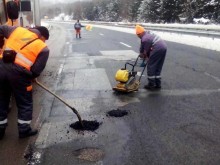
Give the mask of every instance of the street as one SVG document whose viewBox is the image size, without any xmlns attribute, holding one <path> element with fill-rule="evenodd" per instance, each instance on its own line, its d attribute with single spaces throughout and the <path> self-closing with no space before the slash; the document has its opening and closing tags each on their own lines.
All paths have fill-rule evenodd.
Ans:
<svg viewBox="0 0 220 165">
<path fill-rule="evenodd" d="M 51 23 L 50 38 L 47 43 L 50 49 L 50 56 L 46 67 L 38 80 L 52 91 L 64 99 L 79 112 L 83 120 L 99 121 L 100 125 L 96 131 L 77 131 L 68 126 L 77 121 L 77 117 L 67 106 L 35 84 L 33 94 L 34 102 L 33 127 L 39 128 L 40 132 L 36 137 L 22 140 L 17 138 L 16 113 L 16 106 L 14 100 L 9 117 L 9 125 L 5 137 L 0 143 L 0 161 L 3 165 L 24 164 L 58 165 L 62 164 L 67 165 L 103 165 L 196 165 L 220 165 L 220 105 L 219 101 L 220 95 L 220 52 L 172 42 L 167 42 L 168 50 L 162 73 L 162 91 L 147 91 L 142 87 L 147 84 L 146 70 L 141 80 L 141 85 L 138 91 L 126 94 L 116 93 L 112 89 L 116 84 L 114 77 L 117 70 L 124 67 L 126 61 L 134 62 L 138 55 L 140 40 L 136 35 L 95 27 L 90 31 L 82 30 L 82 39 L 76 39 L 73 24 L 65 23 Z M 106 112 L 114 109 L 127 110 L 128 114 L 122 117 L 109 117 Z M 85 150 L 89 152 L 80 152 Z"/>
</svg>

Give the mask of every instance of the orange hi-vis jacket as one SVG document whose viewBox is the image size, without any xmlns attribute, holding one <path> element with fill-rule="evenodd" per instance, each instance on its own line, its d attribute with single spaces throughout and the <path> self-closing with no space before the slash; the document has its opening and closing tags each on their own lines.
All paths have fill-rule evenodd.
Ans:
<svg viewBox="0 0 220 165">
<path fill-rule="evenodd" d="M 28 70 L 29 70 L 36 60 L 37 57 L 42 50 L 42 49 L 46 47 L 46 45 L 42 40 L 38 39 L 38 37 L 36 33 L 30 31 L 27 29 L 21 27 L 17 27 L 12 33 L 7 40 L 5 45 L 5 49 L 8 50 L 13 50 L 17 52 L 16 57 L 14 63 L 15 63 L 26 68 Z M 32 42 L 29 44 L 27 43 Z M 23 49 L 20 48 L 24 47 L 23 48 Z"/>
</svg>

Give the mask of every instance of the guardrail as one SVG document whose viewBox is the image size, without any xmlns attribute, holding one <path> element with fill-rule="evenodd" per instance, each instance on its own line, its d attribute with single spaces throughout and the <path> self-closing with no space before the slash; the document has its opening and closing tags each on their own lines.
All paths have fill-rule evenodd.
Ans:
<svg viewBox="0 0 220 165">
<path fill-rule="evenodd" d="M 136 24 L 137 24 L 141 25 L 147 29 L 155 31 L 165 32 L 176 33 L 180 33 L 193 35 L 198 36 L 205 36 L 215 38 L 220 38 L 220 25 L 208 25 L 190 24 L 159 24 L 141 23 L 133 23 L 115 22 L 110 22 L 92 21 L 81 21 L 82 23 L 91 24 L 97 24 L 101 25 L 121 27 L 134 28 Z M 75 21 L 71 20 L 73 21 L 59 21 L 60 22 L 68 22 L 75 23 Z M 43 20 L 50 22 L 50 21 L 57 22 L 59 22 L 58 21 L 50 20 Z"/>
<path fill-rule="evenodd" d="M 199 36 L 205 36 L 215 38 L 220 38 L 220 25 L 208 25 L 186 24 L 158 24 L 140 23 L 133 23 L 109 22 L 86 22 L 84 23 L 99 24 L 112 26 L 125 27 L 130 28 L 134 28 L 136 24 L 138 24 L 146 28 L 147 29 L 157 31 L 161 31 L 175 33 L 181 33 Z"/>
</svg>

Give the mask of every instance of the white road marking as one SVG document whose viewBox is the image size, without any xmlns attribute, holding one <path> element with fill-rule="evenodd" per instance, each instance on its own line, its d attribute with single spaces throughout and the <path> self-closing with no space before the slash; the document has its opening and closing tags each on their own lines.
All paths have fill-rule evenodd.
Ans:
<svg viewBox="0 0 220 165">
<path fill-rule="evenodd" d="M 220 79 L 217 77 L 209 73 L 205 72 L 204 74 L 212 78 L 218 82 L 220 82 Z"/>
<path fill-rule="evenodd" d="M 47 141 L 49 134 L 49 132 L 51 128 L 51 123 L 44 123 L 41 129 L 38 137 L 35 143 L 38 148 L 46 148 L 47 146 Z"/>
<path fill-rule="evenodd" d="M 104 34 L 100 33 L 99 33 L 102 37 Z"/>
<path fill-rule="evenodd" d="M 99 52 L 103 55 L 102 57 L 115 60 L 133 60 L 131 59 L 137 58 L 138 55 L 139 54 L 132 50 L 113 50 L 111 51 L 101 51 Z M 99 57 L 100 59 L 100 56 Z"/>
<path fill-rule="evenodd" d="M 106 73 L 105 69 L 101 68 L 95 68 L 93 69 L 82 69 L 76 70 L 75 76 L 73 89 L 94 90 L 111 90 L 112 88 L 110 82 Z"/>
<path fill-rule="evenodd" d="M 72 54 L 72 46 L 73 45 L 69 44 L 69 50 L 68 48 L 70 54 L 71 52 Z"/>
<path fill-rule="evenodd" d="M 131 48 L 131 46 L 126 44 L 122 42 L 119 43 L 127 47 Z"/>
<path fill-rule="evenodd" d="M 58 75 L 60 75 L 64 67 L 64 64 L 61 64 L 59 70 L 58 71 Z"/>
</svg>

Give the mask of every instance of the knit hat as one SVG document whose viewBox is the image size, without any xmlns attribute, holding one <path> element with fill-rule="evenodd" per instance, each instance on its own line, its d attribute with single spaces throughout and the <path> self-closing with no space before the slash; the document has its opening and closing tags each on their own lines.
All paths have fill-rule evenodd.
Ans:
<svg viewBox="0 0 220 165">
<path fill-rule="evenodd" d="M 35 29 L 37 29 L 43 37 L 45 37 L 46 40 L 50 39 L 49 38 L 49 32 L 47 28 L 43 26 L 36 26 Z"/>
<path fill-rule="evenodd" d="M 137 35 L 142 33 L 146 31 L 145 30 L 144 27 L 140 26 L 141 25 L 136 25 L 136 33 Z"/>
</svg>

